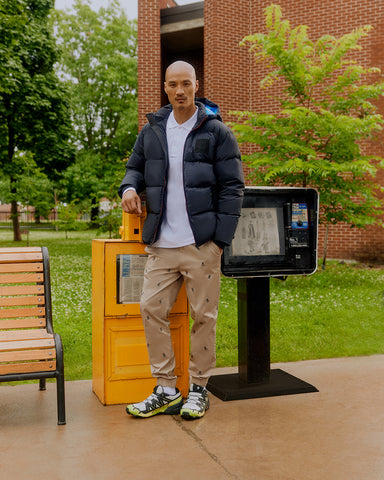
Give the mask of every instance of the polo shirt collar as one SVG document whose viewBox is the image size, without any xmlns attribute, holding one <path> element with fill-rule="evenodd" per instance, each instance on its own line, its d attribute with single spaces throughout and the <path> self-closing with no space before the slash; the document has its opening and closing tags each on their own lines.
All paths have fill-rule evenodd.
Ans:
<svg viewBox="0 0 384 480">
<path fill-rule="evenodd" d="M 168 119 L 167 128 L 178 128 L 180 127 L 189 131 L 193 128 L 197 120 L 198 109 L 197 107 L 194 113 L 187 121 L 182 124 L 179 124 L 175 119 L 173 109 Z"/>
</svg>

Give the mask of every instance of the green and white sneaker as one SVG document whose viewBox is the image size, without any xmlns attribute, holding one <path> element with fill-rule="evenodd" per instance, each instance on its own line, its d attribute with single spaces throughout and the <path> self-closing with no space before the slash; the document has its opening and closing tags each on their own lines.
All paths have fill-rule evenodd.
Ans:
<svg viewBox="0 0 384 480">
<path fill-rule="evenodd" d="M 152 394 L 146 399 L 143 402 L 127 405 L 126 410 L 127 413 L 137 417 L 146 418 L 159 414 L 168 414 L 170 415 L 179 414 L 183 401 L 182 397 L 178 389 L 176 387 L 176 394 L 172 395 L 167 395 L 164 391 L 162 386 L 158 385 L 154 389 Z"/>
<path fill-rule="evenodd" d="M 209 407 L 209 403 L 208 392 L 206 388 L 195 384 L 191 384 L 190 387 L 188 396 L 186 401 L 181 409 L 180 414 L 182 418 L 187 419 L 197 419 L 203 417 L 205 412 Z"/>
</svg>

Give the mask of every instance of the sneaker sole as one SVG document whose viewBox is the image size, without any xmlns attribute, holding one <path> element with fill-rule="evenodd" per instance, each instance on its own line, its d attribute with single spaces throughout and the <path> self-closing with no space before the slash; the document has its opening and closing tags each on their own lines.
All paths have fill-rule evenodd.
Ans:
<svg viewBox="0 0 384 480">
<path fill-rule="evenodd" d="M 178 398 L 180 399 L 176 399 L 169 403 L 152 411 L 145 413 L 142 412 L 131 405 L 126 406 L 126 413 L 136 417 L 143 418 L 149 418 L 156 415 L 161 414 L 165 414 L 174 415 L 179 414 L 182 407 L 183 401 L 182 397 Z"/>
<path fill-rule="evenodd" d="M 183 419 L 190 420 L 194 420 L 199 419 L 203 417 L 205 412 L 193 412 L 183 411 L 185 412 L 181 412 L 180 414 Z"/>
<path fill-rule="evenodd" d="M 187 409 L 185 410 L 181 409 L 180 414 L 180 416 L 184 419 L 188 420 L 192 420 L 202 418 L 209 407 L 209 400 L 203 412 L 198 412 L 195 410 L 191 410 Z"/>
</svg>

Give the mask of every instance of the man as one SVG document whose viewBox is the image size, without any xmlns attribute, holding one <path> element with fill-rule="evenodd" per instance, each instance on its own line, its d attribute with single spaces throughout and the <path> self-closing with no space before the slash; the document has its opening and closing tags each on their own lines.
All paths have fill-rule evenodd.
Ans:
<svg viewBox="0 0 384 480">
<path fill-rule="evenodd" d="M 244 183 L 240 152 L 236 141 L 229 128 L 222 123 L 217 105 L 205 99 L 194 99 L 199 86 L 194 68 L 186 62 L 178 61 L 168 67 L 165 77 L 164 88 L 170 103 L 154 114 L 147 115 L 148 121 L 139 134 L 132 154 L 127 164 L 126 174 L 119 189 L 123 210 L 128 213 L 141 214 L 141 202 L 139 195 L 145 188 L 147 215 L 143 230 L 143 238 L 148 256 L 140 307 L 143 320 L 152 374 L 158 382 L 152 394 L 142 402 L 127 406 L 127 413 L 140 417 L 149 417 L 160 413 L 178 414 L 187 419 L 201 418 L 210 404 L 206 387 L 211 370 L 215 367 L 215 333 L 219 300 L 221 255 L 223 247 L 230 244 L 234 235 L 241 209 Z M 185 404 L 176 386 L 175 363 L 170 333 L 168 317 L 183 281 L 185 282 L 192 317 L 194 321 L 191 331 L 191 349 L 189 370 L 191 386 Z"/>
</svg>

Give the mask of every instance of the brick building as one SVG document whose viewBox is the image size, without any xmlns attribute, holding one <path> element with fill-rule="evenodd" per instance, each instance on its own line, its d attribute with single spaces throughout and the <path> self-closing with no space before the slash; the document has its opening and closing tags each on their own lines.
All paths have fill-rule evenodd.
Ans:
<svg viewBox="0 0 384 480">
<path fill-rule="evenodd" d="M 247 49 L 239 47 L 239 43 L 246 35 L 264 30 L 264 10 L 272 0 L 208 0 L 178 7 L 176 0 L 138 0 L 138 69 L 139 129 L 145 122 L 145 114 L 154 111 L 167 102 L 163 89 L 164 69 L 173 61 L 179 59 L 187 60 L 195 66 L 200 83 L 199 96 L 205 96 L 220 105 L 224 121 L 230 121 L 230 110 L 245 110 L 272 112 L 276 111 L 277 105 L 272 98 L 259 88 L 259 81 L 266 75 L 260 64 L 256 65 Z M 293 27 L 302 24 L 309 25 L 311 38 L 315 39 L 327 33 L 339 37 L 358 26 L 371 25 L 375 28 L 364 41 L 362 51 L 357 54 L 357 62 L 363 65 L 380 67 L 384 73 L 384 3 L 380 0 L 324 0 L 320 2 L 313 0 L 280 0 L 279 4 L 282 8 L 284 17 L 289 19 Z M 347 225 L 340 225 L 330 227 L 328 242 L 328 257 L 349 259 L 379 256 L 384 257 L 384 229 L 380 227 L 369 227 L 365 230 L 351 228 Z M 384 156 L 384 146 L 382 140 L 372 145 L 372 153 Z M 319 254 L 322 255 L 325 233 L 320 226 L 319 241 Z M 380 113 L 384 114 L 384 99 L 379 104 Z M 384 174 L 376 180 L 384 186 Z"/>
</svg>

